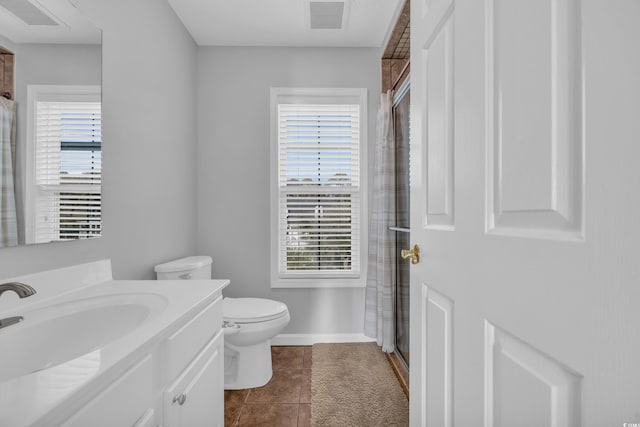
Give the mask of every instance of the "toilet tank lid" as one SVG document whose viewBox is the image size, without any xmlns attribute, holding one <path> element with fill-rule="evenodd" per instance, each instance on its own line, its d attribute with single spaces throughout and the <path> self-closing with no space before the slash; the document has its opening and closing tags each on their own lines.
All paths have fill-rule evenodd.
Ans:
<svg viewBox="0 0 640 427">
<path fill-rule="evenodd" d="M 206 266 L 212 264 L 212 258 L 209 256 L 191 256 L 161 264 L 155 266 L 155 272 L 160 273 L 166 273 L 173 272 L 190 270 L 195 269 Z"/>
</svg>

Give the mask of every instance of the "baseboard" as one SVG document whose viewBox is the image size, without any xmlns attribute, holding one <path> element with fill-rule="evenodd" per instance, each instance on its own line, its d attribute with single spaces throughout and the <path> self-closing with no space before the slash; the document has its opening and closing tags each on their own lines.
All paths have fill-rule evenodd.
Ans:
<svg viewBox="0 0 640 427">
<path fill-rule="evenodd" d="M 373 338 L 367 337 L 363 334 L 351 333 L 353 334 L 280 334 L 271 339 L 271 345 L 278 346 L 312 345 L 318 343 L 334 343 L 357 342 L 371 342 L 376 340 Z"/>
</svg>

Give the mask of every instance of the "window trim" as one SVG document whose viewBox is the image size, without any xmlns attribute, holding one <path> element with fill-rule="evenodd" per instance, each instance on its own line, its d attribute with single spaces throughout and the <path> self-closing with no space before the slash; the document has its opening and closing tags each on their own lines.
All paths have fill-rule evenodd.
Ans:
<svg viewBox="0 0 640 427">
<path fill-rule="evenodd" d="M 270 278 L 271 288 L 339 288 L 362 287 L 366 285 L 368 242 L 368 171 L 367 137 L 368 131 L 367 88 L 271 88 L 270 93 L 270 246 L 271 250 L 270 261 Z M 328 273 L 324 275 L 320 274 L 291 273 L 284 277 L 279 273 L 279 230 L 278 223 L 279 219 L 278 144 L 278 105 L 287 103 L 320 104 L 360 104 L 360 210 L 360 272 L 341 275 Z"/>
<path fill-rule="evenodd" d="M 101 85 L 27 85 L 27 117 L 24 172 L 23 179 L 25 186 L 24 194 L 25 226 L 25 240 L 26 244 L 39 243 L 47 243 L 43 241 L 37 241 L 36 224 L 36 176 L 35 171 L 37 123 L 36 118 L 36 106 L 38 101 L 46 101 L 50 100 L 61 101 L 101 101 Z M 67 240 L 52 240 L 52 242 L 65 241 Z"/>
</svg>

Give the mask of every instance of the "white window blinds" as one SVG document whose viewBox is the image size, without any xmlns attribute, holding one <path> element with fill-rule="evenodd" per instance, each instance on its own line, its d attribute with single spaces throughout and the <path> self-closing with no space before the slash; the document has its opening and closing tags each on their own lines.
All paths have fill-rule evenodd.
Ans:
<svg viewBox="0 0 640 427">
<path fill-rule="evenodd" d="M 37 242 L 48 242 L 54 240 L 68 240 L 99 236 L 101 232 L 101 174 L 102 170 L 101 131 L 101 102 L 61 102 L 37 101 L 36 107 L 35 181 L 36 187 L 35 220 L 35 237 Z"/>
<path fill-rule="evenodd" d="M 281 275 L 336 276 L 351 276 L 359 274 L 360 266 L 361 201 L 360 184 L 360 104 L 337 105 L 319 104 L 278 104 L 278 136 L 279 270 Z"/>
</svg>

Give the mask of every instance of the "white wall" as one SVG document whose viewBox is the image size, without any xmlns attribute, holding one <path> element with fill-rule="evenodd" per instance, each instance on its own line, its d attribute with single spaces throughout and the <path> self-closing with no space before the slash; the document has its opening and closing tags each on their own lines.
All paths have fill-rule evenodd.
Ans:
<svg viewBox="0 0 640 427">
<path fill-rule="evenodd" d="M 165 1 L 139 0 L 134 2 L 123 0 L 73 0 L 76 5 L 103 31 L 103 157 L 104 167 L 103 190 L 103 237 L 99 239 L 0 249 L 0 277 L 7 277 L 104 258 L 112 258 L 115 278 L 154 278 L 153 267 L 156 263 L 194 253 L 196 240 L 195 205 L 196 107 L 195 103 L 196 45 Z"/>
<path fill-rule="evenodd" d="M 375 135 L 375 117 L 380 91 L 380 50 L 370 48 L 241 48 L 204 47 L 198 49 L 198 227 L 197 248 L 199 254 L 213 256 L 214 277 L 231 279 L 231 285 L 224 294 L 233 297 L 251 296 L 269 298 L 282 301 L 288 305 L 292 319 L 285 333 L 361 333 L 363 329 L 364 303 L 364 289 L 271 289 L 269 281 L 269 225 L 269 91 L 271 87 L 368 87 L 369 105 L 369 147 Z M 369 149 L 370 159 L 374 152 Z"/>
</svg>

